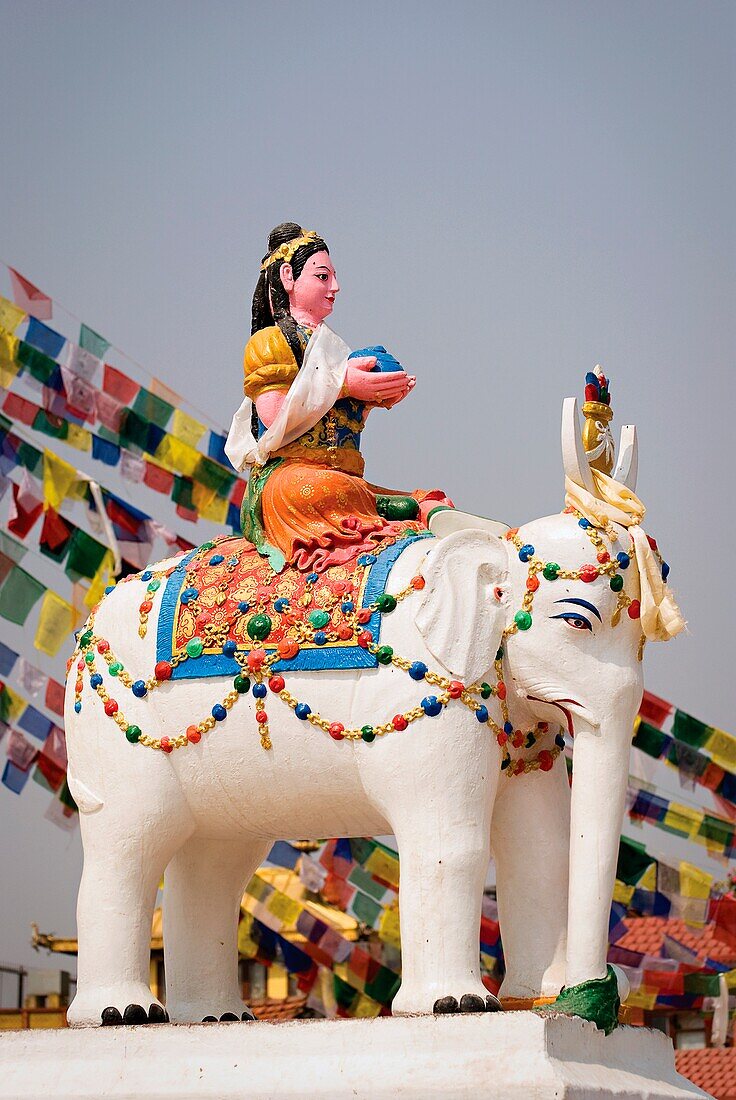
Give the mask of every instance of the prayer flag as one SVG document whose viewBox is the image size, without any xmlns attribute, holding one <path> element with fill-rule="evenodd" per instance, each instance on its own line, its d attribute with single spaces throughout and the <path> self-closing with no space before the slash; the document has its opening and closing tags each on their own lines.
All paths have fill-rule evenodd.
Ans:
<svg viewBox="0 0 736 1100">
<path fill-rule="evenodd" d="M 14 651 L 0 641 L 0 675 L 8 676 L 11 672 L 18 658 L 18 655 Z"/>
<path fill-rule="evenodd" d="M 145 460 L 145 466 L 144 483 L 155 491 L 168 495 L 170 494 L 174 483 L 174 474 L 155 463 Z"/>
<path fill-rule="evenodd" d="M 53 724 L 49 719 L 33 706 L 28 704 L 18 719 L 17 725 L 32 736 L 41 741 L 45 741 L 50 731 Z"/>
<path fill-rule="evenodd" d="M 150 388 L 150 392 L 174 407 L 178 406 L 182 400 L 179 394 L 168 386 L 156 378 L 152 378 Z"/>
<path fill-rule="evenodd" d="M 205 425 L 201 423 L 178 408 L 174 408 L 173 417 L 171 428 L 171 434 L 183 442 L 192 447 L 196 448 L 206 429 Z"/>
<path fill-rule="evenodd" d="M 15 482 L 12 486 L 13 502 L 7 521 L 7 529 L 19 538 L 24 539 L 35 524 L 43 509 L 43 502 L 34 500 L 26 495 L 25 500 L 31 507 L 24 507 L 21 497 L 19 486 Z"/>
<path fill-rule="evenodd" d="M 45 591 L 45 586 L 19 566 L 15 566 L 0 589 L 0 617 L 21 626 L 24 624 L 33 607 Z"/>
<path fill-rule="evenodd" d="M 34 641 L 35 647 L 50 656 L 56 656 L 60 648 L 68 639 L 78 622 L 78 616 L 73 607 L 51 590 L 47 590 L 44 595 Z"/>
<path fill-rule="evenodd" d="M 65 369 L 88 383 L 93 379 L 101 364 L 99 359 L 90 351 L 68 340 Z"/>
<path fill-rule="evenodd" d="M 69 832 L 73 831 L 78 826 L 78 814 L 72 812 L 63 805 L 59 798 L 53 797 L 43 817 L 63 830 Z"/>
<path fill-rule="evenodd" d="M 736 772 L 736 738 L 717 728 L 712 728 L 705 747 L 715 762 L 730 772 Z"/>
<path fill-rule="evenodd" d="M 35 746 L 25 738 L 21 732 L 15 729 L 11 729 L 8 741 L 7 750 L 8 759 L 17 767 L 23 771 L 27 771 L 31 765 L 37 754 L 37 750 Z"/>
<path fill-rule="evenodd" d="M 66 403 L 69 411 L 84 420 L 94 421 L 96 417 L 96 389 L 85 379 L 66 366 L 61 366 L 61 371 Z"/>
<path fill-rule="evenodd" d="M 120 470 L 121 476 L 131 483 L 138 484 L 143 481 L 146 470 L 146 461 L 129 451 L 122 449 L 121 454 Z"/>
<path fill-rule="evenodd" d="M 30 771 L 24 771 L 15 765 L 8 759 L 6 762 L 2 777 L 2 782 L 8 789 L 17 794 L 21 793 L 30 775 Z"/>
<path fill-rule="evenodd" d="M 89 352 L 98 360 L 102 359 L 110 346 L 109 342 L 82 322 L 80 328 L 79 343 L 80 347 Z"/>
<path fill-rule="evenodd" d="M 31 316 L 41 320 L 49 320 L 52 316 L 52 300 L 29 281 L 12 268 L 8 268 L 10 275 L 14 300 L 16 305 Z"/>
<path fill-rule="evenodd" d="M 25 341 L 51 358 L 56 358 L 66 343 L 65 337 L 31 315 L 25 337 Z"/>
<path fill-rule="evenodd" d="M 93 447 L 93 442 L 98 439 L 84 428 L 69 421 L 68 429 L 65 441 L 67 445 L 83 452 L 89 453 Z M 105 443 L 105 447 L 114 445 Z"/>
<path fill-rule="evenodd" d="M 4 723 L 12 724 L 16 722 L 18 717 L 23 711 L 26 705 L 25 700 L 15 692 L 6 684 L 0 682 L 0 718 Z"/>
<path fill-rule="evenodd" d="M 130 406 L 139 392 L 140 386 L 121 371 L 105 362 L 104 366 L 103 389 L 105 393 L 123 405 Z"/>
<path fill-rule="evenodd" d="M 141 387 L 138 392 L 132 406 L 135 413 L 156 425 L 164 430 L 173 412 L 173 406 L 145 388 Z"/>
<path fill-rule="evenodd" d="M 124 407 L 118 400 L 100 391 L 96 391 L 95 396 L 97 418 L 104 427 L 117 435 L 120 429 Z"/>
<path fill-rule="evenodd" d="M 92 446 L 92 457 L 95 459 L 113 467 L 117 466 L 120 460 L 121 448 L 113 443 L 103 439 L 96 435 L 91 436 Z"/>
<path fill-rule="evenodd" d="M 71 495 L 78 496 L 79 475 L 75 468 L 53 453 L 45 449 L 43 453 L 43 473 L 44 503 L 58 511 L 64 500 Z"/>
<path fill-rule="evenodd" d="M 46 690 L 45 700 L 45 704 L 48 709 L 59 716 L 63 718 L 64 708 L 64 697 L 65 693 L 63 685 L 54 680 L 49 678 Z"/>
<path fill-rule="evenodd" d="M 33 697 L 37 697 L 45 686 L 47 679 L 46 675 L 29 662 L 24 657 L 20 657 L 18 664 L 17 675 L 24 690 Z"/>
<path fill-rule="evenodd" d="M 3 403 L 3 410 L 9 418 L 31 427 L 33 424 L 38 410 L 38 406 L 32 402 L 14 393 L 8 393 Z"/>
<path fill-rule="evenodd" d="M 106 548 L 104 544 L 97 541 L 80 528 L 75 528 L 70 543 L 67 561 L 66 570 L 67 576 L 74 575 L 90 579 L 94 577 L 106 553 Z"/>
<path fill-rule="evenodd" d="M 0 326 L 10 333 L 14 333 L 16 329 L 26 314 L 24 310 L 15 305 L 4 297 L 0 297 Z"/>
</svg>

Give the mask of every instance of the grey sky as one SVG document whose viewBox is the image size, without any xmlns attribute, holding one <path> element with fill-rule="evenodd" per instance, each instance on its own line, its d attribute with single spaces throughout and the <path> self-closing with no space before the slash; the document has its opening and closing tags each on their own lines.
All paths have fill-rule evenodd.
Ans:
<svg viewBox="0 0 736 1100">
<path fill-rule="evenodd" d="M 640 430 L 640 494 L 650 510 L 646 529 L 658 537 L 690 628 L 686 637 L 647 650 L 647 686 L 705 720 L 736 732 L 733 679 L 734 420 L 733 377 L 734 253 L 734 5 L 701 3 L 358 3 L 20 2 L 2 2 L 3 177 L 0 186 L 0 256 L 224 425 L 242 397 L 241 354 L 248 331 L 250 298 L 269 228 L 285 218 L 319 230 L 328 240 L 343 288 L 331 323 L 354 346 L 383 342 L 419 378 L 415 393 L 393 412 L 373 414 L 364 438 L 369 474 L 378 484 L 443 486 L 460 506 L 515 522 L 557 510 L 563 503 L 558 421 L 563 396 L 581 391 L 583 376 L 599 360 L 612 379 L 615 426 L 635 420 Z M 19 799 L 0 789 L 0 817 L 4 840 L 0 959 L 40 962 L 26 947 L 29 923 L 71 934 L 80 845 L 41 819 L 47 798 L 31 785 Z"/>
</svg>

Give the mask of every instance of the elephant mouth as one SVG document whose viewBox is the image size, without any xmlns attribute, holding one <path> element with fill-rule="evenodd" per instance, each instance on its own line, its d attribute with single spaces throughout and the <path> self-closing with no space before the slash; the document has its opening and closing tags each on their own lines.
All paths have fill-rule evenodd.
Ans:
<svg viewBox="0 0 736 1100">
<path fill-rule="evenodd" d="M 569 698 L 564 698 L 557 700 L 550 700 L 528 695 L 528 699 L 556 707 L 565 715 L 568 732 L 572 738 L 575 732 L 573 718 L 570 710 L 562 704 L 568 703 L 578 708 L 582 709 L 577 700 Z"/>
</svg>

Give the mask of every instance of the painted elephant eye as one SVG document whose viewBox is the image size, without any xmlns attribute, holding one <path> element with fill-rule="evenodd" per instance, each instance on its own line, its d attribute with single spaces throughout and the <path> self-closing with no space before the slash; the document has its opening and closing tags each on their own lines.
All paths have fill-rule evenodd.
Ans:
<svg viewBox="0 0 736 1100">
<path fill-rule="evenodd" d="M 590 622 L 585 616 L 572 612 L 566 612 L 550 617 L 554 619 L 561 619 L 565 621 L 567 625 L 577 630 L 587 630 L 592 632 L 592 627 Z"/>
</svg>

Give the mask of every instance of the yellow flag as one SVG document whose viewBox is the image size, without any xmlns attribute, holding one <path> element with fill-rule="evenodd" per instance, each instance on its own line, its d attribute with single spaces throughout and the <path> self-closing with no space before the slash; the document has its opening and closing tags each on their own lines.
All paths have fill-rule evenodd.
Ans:
<svg viewBox="0 0 736 1100">
<path fill-rule="evenodd" d="M 34 641 L 35 647 L 50 656 L 55 656 L 62 645 L 68 638 L 78 623 L 78 616 L 73 607 L 51 590 L 46 590 L 41 606 L 40 615 Z"/>
<path fill-rule="evenodd" d="M 113 577 L 114 559 L 112 552 L 108 549 L 103 557 L 87 592 L 84 597 L 84 603 L 89 608 L 93 607 L 97 604 L 104 594 L 104 590 L 111 581 Z"/>
<path fill-rule="evenodd" d="M 0 356 L 0 388 L 8 390 L 11 386 L 20 369 L 20 365 L 16 363 L 3 360 Z"/>
<path fill-rule="evenodd" d="M 381 917 L 378 930 L 379 938 L 384 942 L 398 949 L 401 945 L 400 934 L 400 924 L 398 907 L 390 907 L 385 910 Z"/>
<path fill-rule="evenodd" d="M 216 497 L 216 493 L 214 489 L 206 486 L 198 482 L 194 482 L 192 490 L 192 502 L 194 507 L 198 512 L 203 513 L 212 505 Z"/>
<path fill-rule="evenodd" d="M 731 772 L 736 771 L 736 738 L 722 730 L 714 728 L 704 747 L 711 755 L 716 764 Z"/>
<path fill-rule="evenodd" d="M 44 506 L 58 510 L 65 499 L 71 496 L 78 496 L 79 477 L 75 468 L 48 450 L 44 450 L 43 463 L 43 484 Z"/>
<path fill-rule="evenodd" d="M 4 712 L 10 724 L 14 724 L 26 706 L 26 701 L 18 695 L 6 684 L 1 688 L 4 700 Z"/>
<path fill-rule="evenodd" d="M 381 1005 L 364 993 L 360 993 L 352 1009 L 352 1016 L 355 1018 L 375 1018 L 381 1013 Z"/>
<path fill-rule="evenodd" d="M 295 923 L 302 911 L 303 907 L 299 902 L 295 901 L 276 890 L 268 899 L 266 903 L 266 907 L 271 914 L 279 919 L 286 925 L 291 925 Z"/>
<path fill-rule="evenodd" d="M 688 836 L 695 835 L 703 822 L 704 814 L 697 810 L 675 802 L 670 802 L 668 809 L 663 820 L 662 824 L 672 828 Z"/>
<path fill-rule="evenodd" d="M 12 334 L 26 315 L 24 311 L 13 303 L 5 298 L 0 296 L 0 325 Z"/>
<path fill-rule="evenodd" d="M 64 441 L 70 446 L 78 450 L 85 452 L 90 452 L 92 445 L 92 437 L 90 432 L 84 428 L 70 421 L 68 425 L 68 435 Z"/>
<path fill-rule="evenodd" d="M 705 899 L 709 897 L 713 879 L 712 875 L 685 861 L 680 861 L 680 892 L 683 897 Z"/>
<path fill-rule="evenodd" d="M 202 506 L 197 509 L 202 517 L 220 525 L 224 525 L 227 516 L 228 508 L 228 500 L 221 498 L 215 497 L 207 504 Z M 193 502 L 196 502 L 196 491 L 197 487 L 196 482 L 193 491 Z"/>
<path fill-rule="evenodd" d="M 155 451 L 155 460 L 170 471 L 191 477 L 201 458 L 200 452 L 170 435 L 166 434 Z"/>
<path fill-rule="evenodd" d="M 650 864 L 642 877 L 636 885 L 636 889 L 651 891 L 655 891 L 657 882 L 657 864 L 654 862 Z"/>
<path fill-rule="evenodd" d="M 0 362 L 4 362 L 11 363 L 15 361 L 19 342 L 18 338 L 5 328 L 0 325 Z"/>
<path fill-rule="evenodd" d="M 399 880 L 399 862 L 396 857 L 390 855 L 381 848 L 375 848 L 366 861 L 365 866 L 366 871 L 393 886 L 398 886 Z"/>
<path fill-rule="evenodd" d="M 632 899 L 635 887 L 625 884 L 619 880 L 615 881 L 613 895 L 613 900 L 621 903 L 625 905 L 628 905 Z"/>
<path fill-rule="evenodd" d="M 625 1002 L 625 1006 L 639 1008 L 650 1011 L 654 1008 L 658 994 L 658 990 L 649 990 L 643 986 L 636 990 L 631 990 Z"/>
<path fill-rule="evenodd" d="M 205 425 L 195 419 L 177 408 L 174 411 L 170 430 L 172 435 L 181 441 L 192 447 L 196 447 L 199 441 L 202 437 L 206 429 Z"/>
</svg>

